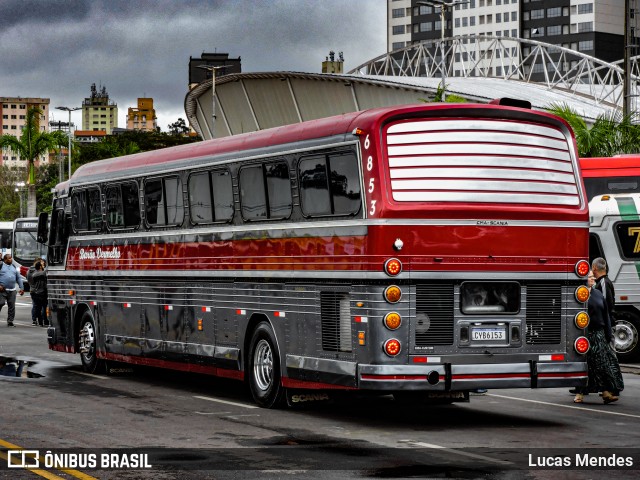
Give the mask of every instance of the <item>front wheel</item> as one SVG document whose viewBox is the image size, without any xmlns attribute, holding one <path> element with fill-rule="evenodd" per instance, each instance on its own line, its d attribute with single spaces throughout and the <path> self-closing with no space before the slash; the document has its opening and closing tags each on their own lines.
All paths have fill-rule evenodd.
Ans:
<svg viewBox="0 0 640 480">
<path fill-rule="evenodd" d="M 93 317 L 89 311 L 86 311 L 83 315 L 81 320 L 78 341 L 79 348 L 83 370 L 88 373 L 95 373 L 103 370 L 105 366 L 104 361 L 98 359 L 96 354 L 97 352 L 97 333 Z"/>
<path fill-rule="evenodd" d="M 634 314 L 630 312 L 616 312 L 616 320 L 614 330 L 614 345 L 619 361 L 624 362 L 630 362 L 635 361 L 640 358 L 639 331 L 640 333 L 640 319 Z"/>
<path fill-rule="evenodd" d="M 285 390 L 281 383 L 281 372 L 279 360 L 279 353 L 272 326 L 266 322 L 261 322 L 254 331 L 250 344 L 248 363 L 248 378 L 250 390 L 254 401 L 263 408 L 275 408 L 283 403 Z"/>
</svg>

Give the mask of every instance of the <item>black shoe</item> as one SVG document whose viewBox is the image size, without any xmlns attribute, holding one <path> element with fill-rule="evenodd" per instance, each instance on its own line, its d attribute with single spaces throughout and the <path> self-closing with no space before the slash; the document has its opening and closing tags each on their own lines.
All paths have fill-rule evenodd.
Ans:
<svg viewBox="0 0 640 480">
<path fill-rule="evenodd" d="M 582 393 L 576 388 L 568 390 L 570 391 L 568 392 L 573 395 L 580 393 Z M 589 395 L 589 393 L 587 392 L 582 395 Z"/>
<path fill-rule="evenodd" d="M 7 325 L 9 327 L 15 327 L 14 323 L 10 322 L 8 322 Z"/>
<path fill-rule="evenodd" d="M 32 324 L 32 326 L 37 326 L 37 322 L 35 321 L 33 321 Z"/>
</svg>

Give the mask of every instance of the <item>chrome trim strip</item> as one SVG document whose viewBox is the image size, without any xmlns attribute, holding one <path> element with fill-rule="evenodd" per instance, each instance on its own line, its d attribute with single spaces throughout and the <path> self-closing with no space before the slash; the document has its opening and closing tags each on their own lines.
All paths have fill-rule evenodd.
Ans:
<svg viewBox="0 0 640 480">
<path fill-rule="evenodd" d="M 515 194 L 511 193 L 507 194 L 496 193 L 464 192 L 393 192 L 393 200 L 400 202 L 442 202 L 499 203 L 542 204 L 576 206 L 580 204 L 580 200 L 577 196 L 565 197 L 552 195 L 526 194 Z"/>
<path fill-rule="evenodd" d="M 574 175 L 570 174 L 556 173 L 548 171 L 532 171 L 513 169 L 469 168 L 421 168 L 395 169 L 390 171 L 390 179 L 409 179 L 420 182 L 422 178 L 455 178 L 482 179 L 508 179 L 517 181 L 526 180 L 543 181 L 564 183 L 576 186 L 575 185 Z"/>
<path fill-rule="evenodd" d="M 567 152 L 568 150 L 566 139 L 552 139 L 524 134 L 513 133 L 502 131 L 457 131 L 453 132 L 441 132 L 433 133 L 429 132 L 421 133 L 412 133 L 400 135 L 387 135 L 387 145 L 403 145 L 418 144 L 441 143 L 449 143 L 453 145 L 460 143 L 472 142 L 481 147 L 488 143 L 507 144 L 545 148 L 560 150 Z"/>
<path fill-rule="evenodd" d="M 357 364 L 358 363 L 354 362 L 326 359 L 286 354 L 286 365 L 287 369 L 298 369 L 323 372 L 342 375 L 356 376 Z"/>
<path fill-rule="evenodd" d="M 259 279 L 263 278 L 282 279 L 329 279 L 333 281 L 346 280 L 355 280 L 359 282 L 383 280 L 389 282 L 389 277 L 383 272 L 343 270 L 322 271 L 314 270 L 263 270 L 259 269 L 245 270 L 179 270 L 174 266 L 169 266 L 163 270 L 127 270 L 123 269 L 113 270 L 49 270 L 48 274 L 50 278 L 83 277 L 87 278 L 92 276 L 110 278 L 124 277 L 149 278 L 167 278 L 167 272 L 171 272 L 172 278 L 199 279 L 220 278 L 224 279 L 241 278 Z M 395 281 L 443 280 L 477 279 L 486 280 L 488 275 L 493 279 L 518 280 L 524 281 L 531 280 L 555 280 L 579 279 L 574 273 L 566 272 L 534 272 L 522 271 L 518 272 L 500 271 L 442 271 L 435 268 L 431 270 L 426 270 L 419 272 L 403 273 L 396 277 Z"/>
<path fill-rule="evenodd" d="M 577 195 L 578 191 L 575 184 L 562 184 L 539 182 L 520 182 L 483 180 L 481 179 L 473 181 L 469 180 L 456 180 L 443 179 L 439 180 L 392 180 L 392 190 L 449 190 L 502 192 L 506 191 L 525 192 L 536 192 L 566 194 L 570 194 Z"/>
<path fill-rule="evenodd" d="M 367 219 L 356 218 L 352 220 L 330 221 L 325 222 L 283 223 L 238 226 L 234 225 L 211 225 L 189 229 L 150 231 L 79 236 L 70 237 L 69 242 L 82 243 L 89 241 L 119 239 L 123 238 L 130 239 L 152 237 L 160 234 L 164 237 L 177 237 L 185 235 L 228 234 L 227 240 L 232 240 L 235 233 L 250 232 L 282 232 L 282 236 L 290 237 L 292 232 L 296 233 L 295 237 L 306 236 L 313 230 L 347 228 L 354 230 L 362 226 L 362 233 L 352 234 L 350 235 L 367 235 L 367 227 L 380 226 L 440 226 L 525 227 L 552 228 L 589 228 L 589 222 L 528 220 L 493 219 Z"/>
<path fill-rule="evenodd" d="M 498 154 L 512 156 L 541 157 L 543 159 L 571 160 L 570 151 L 558 151 L 549 149 L 526 146 L 510 145 L 480 144 L 461 144 L 449 143 L 447 144 L 427 144 L 396 146 L 388 146 L 387 152 L 389 156 L 437 154 L 457 154 L 461 155 L 474 154 Z"/>
<path fill-rule="evenodd" d="M 570 161 L 534 159 L 524 157 L 510 156 L 465 155 L 464 157 L 431 156 L 388 157 L 390 169 L 406 167 L 477 167 L 481 166 L 490 167 L 499 167 L 529 169 L 543 169 L 562 172 L 573 173 L 573 166 Z"/>
</svg>

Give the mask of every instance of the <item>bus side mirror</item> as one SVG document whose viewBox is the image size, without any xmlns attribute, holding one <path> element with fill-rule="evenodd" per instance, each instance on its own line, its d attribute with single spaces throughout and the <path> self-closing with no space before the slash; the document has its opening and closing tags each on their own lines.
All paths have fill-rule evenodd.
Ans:
<svg viewBox="0 0 640 480">
<path fill-rule="evenodd" d="M 41 212 L 38 218 L 37 237 L 37 242 L 44 244 L 48 243 L 48 213 L 44 212 Z"/>
</svg>

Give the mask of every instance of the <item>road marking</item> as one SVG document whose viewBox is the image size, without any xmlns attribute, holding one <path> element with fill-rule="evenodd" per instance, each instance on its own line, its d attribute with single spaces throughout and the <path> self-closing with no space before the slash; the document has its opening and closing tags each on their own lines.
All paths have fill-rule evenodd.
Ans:
<svg viewBox="0 0 640 480">
<path fill-rule="evenodd" d="M 259 408 L 258 406 L 246 404 L 239 403 L 225 400 L 218 399 L 210 397 L 200 396 L 194 396 L 194 398 L 225 404 L 237 406 L 245 408 L 254 409 Z"/>
<path fill-rule="evenodd" d="M 42 469 L 26 468 L 24 469 L 44 478 L 51 480 L 65 480 L 64 478 Z M 70 469 L 58 469 L 59 471 L 77 478 L 81 480 L 98 480 L 97 478 L 76 470 Z M 24 448 L 0 439 L 0 446 L 1 446 L 9 450 L 24 450 Z M 8 457 L 9 456 L 0 451 L 0 457 L 8 461 Z"/>
<path fill-rule="evenodd" d="M 94 378 L 103 380 L 107 380 L 111 377 L 92 374 L 85 372 L 78 371 L 72 370 L 68 370 L 68 372 L 80 375 L 82 375 Z"/>
<path fill-rule="evenodd" d="M 410 441 L 409 443 L 413 446 L 424 447 L 422 448 L 438 449 L 443 450 L 450 453 L 471 458 L 478 459 L 488 462 L 503 465 L 510 465 L 514 462 L 496 459 L 485 455 L 475 454 L 468 452 L 461 451 L 456 449 L 446 447 L 439 445 L 422 442 L 416 442 Z"/>
<path fill-rule="evenodd" d="M 560 407 L 579 410 L 582 411 L 589 411 L 607 414 L 636 418 L 640 418 L 640 415 L 636 415 L 619 412 L 612 411 L 608 410 L 604 410 L 573 405 L 567 405 L 541 401 L 508 396 L 496 394 L 489 394 L 488 392 L 487 396 L 491 396 L 495 397 L 520 401 Z"/>
</svg>

